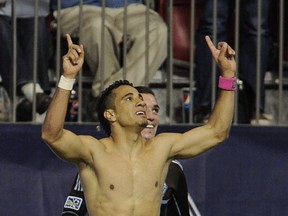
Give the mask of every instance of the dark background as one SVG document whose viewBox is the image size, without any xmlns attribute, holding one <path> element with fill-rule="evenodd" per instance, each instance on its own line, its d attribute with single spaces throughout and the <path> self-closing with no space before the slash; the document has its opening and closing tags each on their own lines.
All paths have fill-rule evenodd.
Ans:
<svg viewBox="0 0 288 216">
<path fill-rule="evenodd" d="M 281 216 L 288 215 L 288 127 L 270 127 L 232 126 L 230 138 L 219 146 L 193 159 L 181 160 L 186 175 L 190 193 L 196 205 L 202 216 Z M 7 216 L 56 216 L 61 215 L 62 206 L 71 187 L 74 178 L 77 171 L 75 166 L 58 158 L 41 139 L 41 126 L 30 124 L 0 124 L 0 215 Z M 97 132 L 95 125 L 75 125 L 66 126 L 78 134 L 90 134 L 99 138 L 103 136 L 103 132 Z M 167 131 L 182 132 L 187 130 L 190 126 L 160 126 L 159 131 Z"/>
</svg>

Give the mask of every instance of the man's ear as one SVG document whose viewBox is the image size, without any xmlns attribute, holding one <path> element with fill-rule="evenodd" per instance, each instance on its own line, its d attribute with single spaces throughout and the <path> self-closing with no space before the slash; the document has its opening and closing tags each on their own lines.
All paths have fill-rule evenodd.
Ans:
<svg viewBox="0 0 288 216">
<path fill-rule="evenodd" d="M 108 109 L 104 111 L 104 116 L 108 121 L 112 122 L 116 121 L 116 117 L 115 113 L 113 109 Z"/>
</svg>

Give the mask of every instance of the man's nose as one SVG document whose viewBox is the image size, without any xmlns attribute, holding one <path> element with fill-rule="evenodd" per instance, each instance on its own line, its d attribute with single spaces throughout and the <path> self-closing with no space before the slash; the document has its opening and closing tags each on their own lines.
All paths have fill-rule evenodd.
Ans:
<svg viewBox="0 0 288 216">
<path fill-rule="evenodd" d="M 154 117 L 153 113 L 150 109 L 146 109 L 146 118 L 152 120 L 154 119 Z"/>
<path fill-rule="evenodd" d="M 138 101 L 137 106 L 140 106 L 145 107 L 146 105 L 146 104 L 143 100 L 139 100 L 139 103 Z"/>
</svg>

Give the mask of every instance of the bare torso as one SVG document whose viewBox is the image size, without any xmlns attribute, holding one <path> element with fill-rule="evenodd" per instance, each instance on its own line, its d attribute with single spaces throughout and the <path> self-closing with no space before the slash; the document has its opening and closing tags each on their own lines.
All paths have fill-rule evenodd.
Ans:
<svg viewBox="0 0 288 216">
<path fill-rule="evenodd" d="M 110 215 L 131 216 L 135 215 L 140 216 L 145 216 L 149 215 L 154 216 L 158 216 L 160 211 L 160 204 L 162 196 L 162 187 L 167 173 L 169 162 L 167 162 L 167 155 L 163 152 L 161 152 L 153 147 L 154 145 L 148 142 L 137 156 L 131 157 L 121 154 L 109 143 L 109 138 L 108 142 L 100 147 L 92 141 L 93 148 L 91 152 L 93 160 L 90 165 L 80 164 L 80 173 L 81 179 L 84 189 L 86 202 L 90 216 L 105 216 Z"/>
</svg>

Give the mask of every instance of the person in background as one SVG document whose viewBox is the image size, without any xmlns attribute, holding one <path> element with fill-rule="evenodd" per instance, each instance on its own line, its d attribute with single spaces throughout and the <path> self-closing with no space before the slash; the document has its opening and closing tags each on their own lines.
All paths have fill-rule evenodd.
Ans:
<svg viewBox="0 0 288 216">
<path fill-rule="evenodd" d="M 33 70 L 34 36 L 35 0 L 16 1 L 15 4 L 16 28 L 14 28 L 12 20 L 12 0 L 7 0 L 5 1 L 1 0 L 0 9 L 0 42 L 2 47 L 0 50 L 0 73 L 3 85 L 11 99 L 13 95 L 13 41 L 13 31 L 16 31 L 17 62 L 16 83 L 17 96 L 24 97 L 19 102 L 17 106 L 17 121 L 32 121 L 32 105 L 34 89 L 35 87 L 36 97 L 36 111 L 39 115 L 45 113 L 52 98 L 48 95 L 50 91 L 50 86 L 48 74 L 49 50 L 49 45 L 51 44 L 49 35 L 50 33 L 45 21 L 45 17 L 49 14 L 49 0 L 39 0 L 38 17 L 38 35 L 37 60 L 37 81 L 34 85 L 33 78 Z"/>
<path fill-rule="evenodd" d="M 258 2 L 257 0 L 240 0 L 240 27 L 239 31 L 240 35 L 239 47 L 239 77 L 251 90 L 250 96 L 254 98 L 250 108 L 252 111 L 246 123 L 250 123 L 255 117 L 256 108 L 255 106 L 256 88 L 257 54 L 257 32 L 258 20 L 257 16 Z M 196 113 L 196 122 L 202 122 L 207 120 L 209 115 L 211 112 L 211 92 L 212 87 L 211 83 L 212 71 L 212 61 L 209 50 L 204 39 L 203 39 L 205 35 L 213 36 L 213 8 L 214 0 L 205 0 L 199 26 L 196 35 L 196 49 L 195 53 L 196 69 L 197 99 L 195 103 L 197 107 L 195 109 Z M 268 19 L 270 4 L 270 0 L 262 0 L 261 11 L 261 38 L 260 85 L 260 113 L 261 123 L 266 124 L 271 123 L 271 116 L 265 114 L 265 96 L 264 77 L 268 66 L 270 49 L 271 46 L 270 35 L 268 27 Z M 217 41 L 226 41 L 231 38 L 229 25 L 231 20 L 231 11 L 233 11 L 235 2 L 228 0 L 217 0 Z"/>
<path fill-rule="evenodd" d="M 170 164 L 166 180 L 163 187 L 163 196 L 161 204 L 161 209 L 160 216 L 189 216 L 188 190 L 187 185 L 186 179 L 184 174 L 182 166 L 179 161 L 173 160 Z M 142 130 L 141 135 L 148 140 L 149 139 L 153 138 L 156 134 L 159 123 L 159 112 L 160 108 L 155 96 L 154 92 L 149 88 L 144 86 L 135 87 L 142 96 L 143 100 L 146 104 L 146 114 L 148 122 L 147 126 Z M 83 216 L 87 215 L 87 210 L 83 190 L 80 179 L 79 175 L 77 174 L 74 181 L 70 192 L 67 198 L 62 212 L 62 216 L 71 216 L 75 215 L 79 216 Z"/>
<path fill-rule="evenodd" d="M 60 18 L 60 27 L 62 36 L 69 34 L 73 37 L 81 37 L 81 42 L 84 46 L 85 50 L 85 60 L 88 64 L 90 70 L 94 76 L 94 81 L 93 81 L 90 101 L 92 101 L 88 107 L 88 111 L 94 120 L 97 120 L 94 106 L 101 91 L 100 73 L 102 73 L 102 79 L 104 84 L 104 88 L 116 80 L 123 79 L 123 55 L 124 41 L 125 12 L 124 8 L 125 0 L 109 0 L 105 1 L 104 38 L 102 38 L 102 0 L 83 0 L 81 28 L 83 32 L 79 32 L 80 27 L 79 22 L 80 0 L 62 0 L 60 13 L 57 10 L 57 0 L 52 0 L 52 6 L 56 20 Z M 127 13 L 127 49 L 125 79 L 130 80 L 135 85 L 145 85 L 145 75 L 149 76 L 148 81 L 150 81 L 167 57 L 167 26 L 163 20 L 153 9 L 149 9 L 149 28 L 147 33 L 146 6 L 142 0 L 128 0 Z M 149 40 L 148 47 L 146 47 L 146 34 L 149 35 Z M 105 52 L 105 56 L 101 57 L 102 49 L 102 45 Z M 146 63 L 146 52 L 148 52 L 149 58 Z M 103 71 L 99 64 L 103 64 Z M 145 67 L 148 61 L 148 68 Z M 146 75 L 146 68 L 148 72 Z"/>
</svg>

